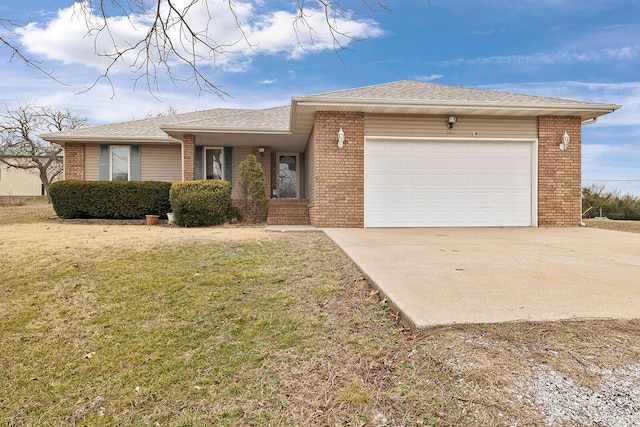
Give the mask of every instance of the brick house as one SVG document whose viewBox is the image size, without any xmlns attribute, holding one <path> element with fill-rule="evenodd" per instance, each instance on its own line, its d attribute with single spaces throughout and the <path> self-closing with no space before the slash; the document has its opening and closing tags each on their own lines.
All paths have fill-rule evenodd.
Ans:
<svg viewBox="0 0 640 427">
<path fill-rule="evenodd" d="M 290 105 L 266 109 L 215 109 L 42 135 L 44 139 L 65 145 L 65 180 L 151 180 L 178 181 L 218 178 L 237 183 L 238 164 L 249 154 L 255 154 L 265 172 L 269 197 L 268 220 L 269 224 L 310 224 L 320 227 L 357 227 L 574 226 L 581 222 L 581 126 L 617 109 L 621 106 L 447 86 L 413 81 L 401 81 L 378 85 L 293 98 Z M 233 199 L 239 204 L 239 189 L 234 185 Z"/>
</svg>

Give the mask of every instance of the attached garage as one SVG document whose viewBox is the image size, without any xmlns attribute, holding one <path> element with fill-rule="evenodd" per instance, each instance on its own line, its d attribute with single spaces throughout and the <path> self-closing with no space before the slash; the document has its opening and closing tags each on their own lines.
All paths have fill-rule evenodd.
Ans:
<svg viewBox="0 0 640 427">
<path fill-rule="evenodd" d="M 364 227 L 458 227 L 537 226 L 537 140 L 521 139 L 451 139 L 368 137 L 365 141 L 364 180 Z"/>
<path fill-rule="evenodd" d="M 273 224 L 310 224 L 317 227 L 544 227 L 577 226 L 581 223 L 581 148 L 582 128 L 621 106 L 468 88 L 407 80 L 291 98 L 291 105 L 261 109 L 214 109 L 41 135 L 48 141 L 65 145 L 65 179 L 82 180 L 101 179 L 99 146 L 141 147 L 140 178 L 172 181 L 201 179 L 199 154 L 203 149 L 213 155 L 224 147 L 224 176 L 233 176 L 240 162 L 249 154 L 255 155 L 266 175 L 265 193 L 275 199 L 269 203 L 267 222 Z M 284 173 L 279 168 L 281 156 L 295 159 L 295 175 Z M 236 179 L 233 194 L 238 208 L 244 205 Z M 282 194 L 282 178 L 296 191 Z"/>
</svg>

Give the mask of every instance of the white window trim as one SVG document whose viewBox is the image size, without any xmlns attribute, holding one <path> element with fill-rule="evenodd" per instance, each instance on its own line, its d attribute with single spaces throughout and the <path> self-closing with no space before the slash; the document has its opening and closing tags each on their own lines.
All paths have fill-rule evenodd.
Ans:
<svg viewBox="0 0 640 427">
<path fill-rule="evenodd" d="M 220 150 L 220 164 L 222 177 L 221 178 L 222 180 L 226 180 L 224 151 L 224 147 L 214 147 L 204 146 L 202 174 L 203 174 L 202 179 L 206 179 L 207 173 L 207 150 Z"/>
<path fill-rule="evenodd" d="M 127 181 L 131 180 L 131 145 L 109 145 L 109 180 L 113 182 L 113 148 L 127 148 Z"/>
</svg>

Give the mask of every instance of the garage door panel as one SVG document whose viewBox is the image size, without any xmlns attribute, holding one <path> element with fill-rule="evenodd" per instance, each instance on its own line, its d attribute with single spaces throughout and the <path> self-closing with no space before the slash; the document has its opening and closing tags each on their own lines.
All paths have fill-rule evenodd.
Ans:
<svg viewBox="0 0 640 427">
<path fill-rule="evenodd" d="M 372 227 L 497 226 L 532 226 L 532 191 L 533 179 L 532 142 L 499 141 L 396 141 L 367 141 L 365 148 L 365 226 Z"/>
<path fill-rule="evenodd" d="M 454 187 L 467 187 L 470 183 L 470 177 L 468 173 L 469 172 L 454 172 L 451 176 L 451 186 Z"/>
</svg>

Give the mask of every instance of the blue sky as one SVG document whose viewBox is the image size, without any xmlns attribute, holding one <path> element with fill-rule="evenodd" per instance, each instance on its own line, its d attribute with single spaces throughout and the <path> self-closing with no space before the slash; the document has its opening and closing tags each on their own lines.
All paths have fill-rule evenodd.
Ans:
<svg viewBox="0 0 640 427">
<path fill-rule="evenodd" d="M 348 49 L 338 56 L 323 39 L 322 30 L 317 48 L 299 49 L 289 21 L 293 0 L 244 0 L 235 2 L 242 19 L 251 27 L 249 37 L 255 46 L 253 50 L 240 44 L 203 69 L 208 77 L 230 95 L 224 99 L 205 93 L 200 95 L 195 85 L 173 84 L 160 74 L 160 90 L 155 99 L 142 84 L 136 88 L 126 67 L 117 67 L 111 78 L 116 95 L 103 79 L 90 91 L 82 91 L 100 75 L 101 60 L 93 55 L 92 40 L 83 39 L 82 26 L 69 21 L 72 0 L 31 0 L 26 2 L 0 4 L 0 17 L 28 25 L 14 40 L 22 44 L 26 52 L 54 74 L 64 85 L 52 80 L 15 59 L 9 64 L 9 50 L 0 46 L 0 101 L 9 106 L 27 102 L 68 108 L 87 117 L 92 124 L 131 120 L 172 107 L 180 112 L 222 107 L 260 108 L 288 104 L 293 96 L 409 79 L 452 85 L 598 102 L 623 104 L 623 108 L 583 128 L 583 184 L 601 183 L 609 189 L 640 196 L 640 18 L 640 3 L 636 0 L 592 0 L 585 4 L 572 0 L 386 0 L 391 12 L 379 9 L 371 0 L 372 10 L 353 0 L 348 3 L 355 15 L 339 23 L 363 41 L 344 41 Z M 234 37 L 231 19 L 222 0 L 209 0 L 211 8 L 222 7 L 217 15 L 216 27 L 225 30 L 216 37 Z M 177 65 L 173 70 L 180 77 L 185 70 Z"/>
</svg>

